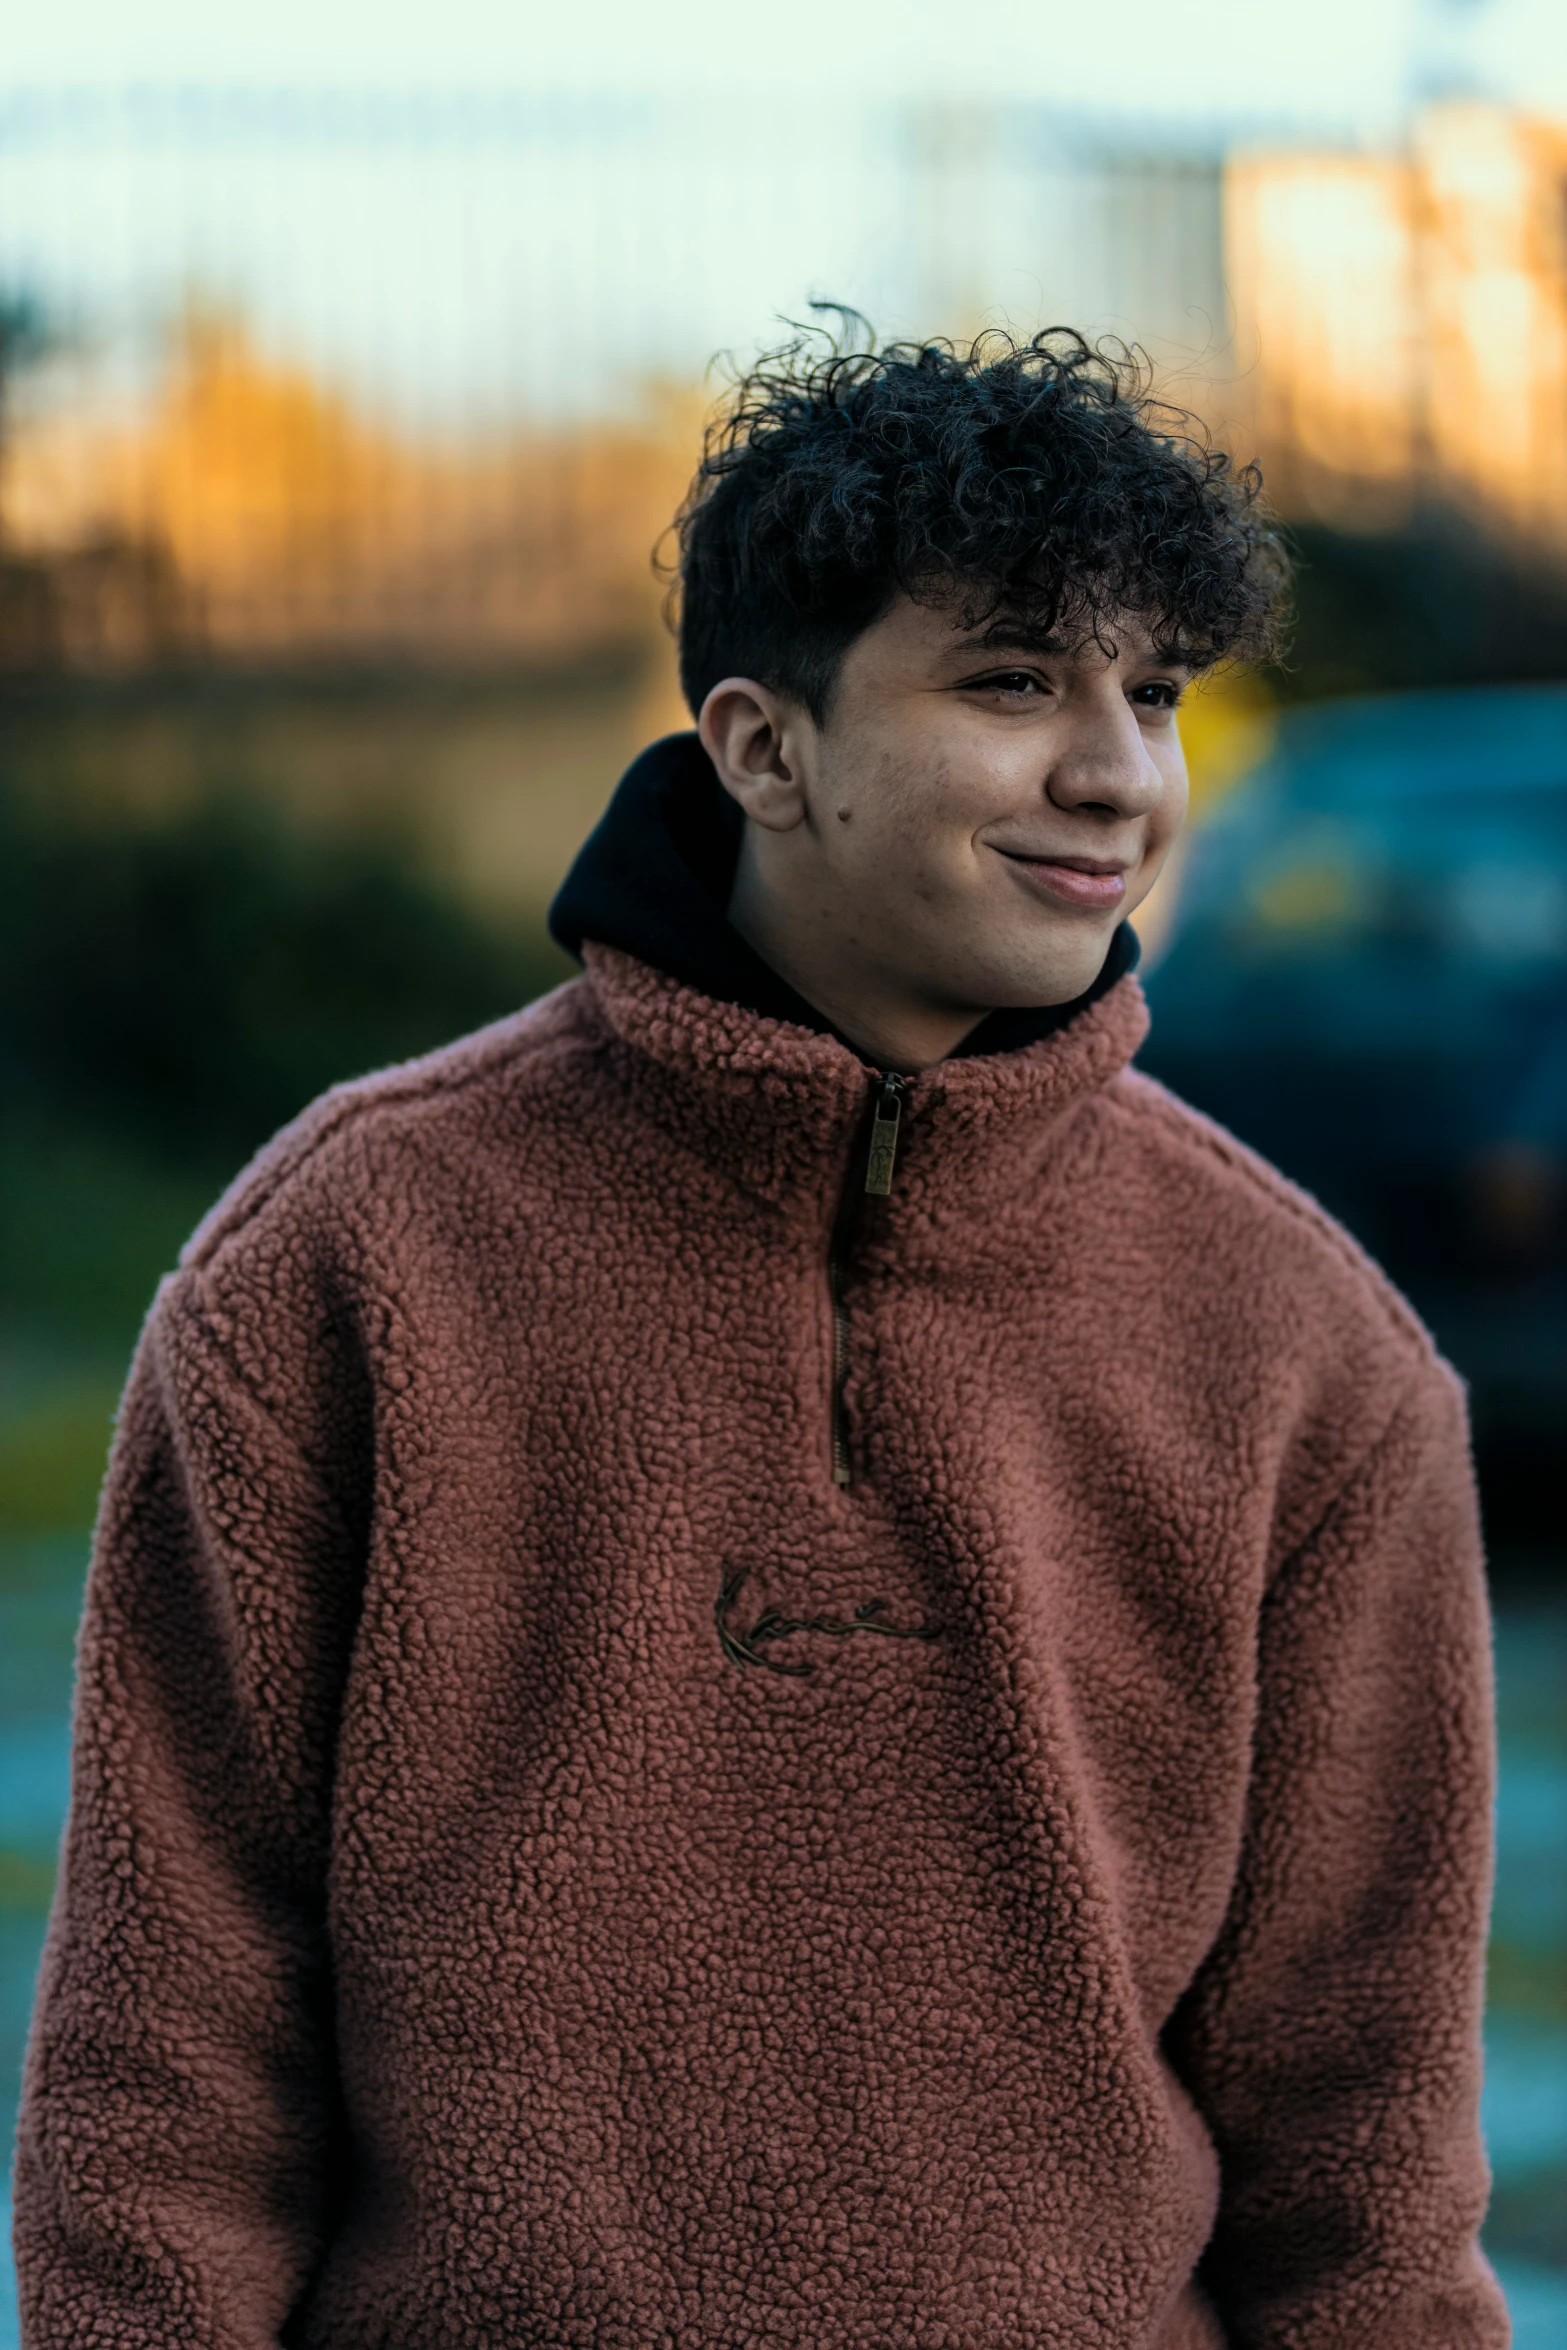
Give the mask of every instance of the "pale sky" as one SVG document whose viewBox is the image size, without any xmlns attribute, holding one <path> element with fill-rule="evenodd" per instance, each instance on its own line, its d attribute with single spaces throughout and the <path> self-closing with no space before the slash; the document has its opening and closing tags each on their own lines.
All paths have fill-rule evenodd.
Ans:
<svg viewBox="0 0 1567 2350">
<path fill-rule="evenodd" d="M 193 0 L 5 0 L 0 10 L 0 86 L 151 82 L 649 91 L 702 84 L 758 93 L 756 110 L 715 114 L 713 130 L 742 172 L 752 139 L 789 136 L 788 118 L 768 108 L 767 93 L 795 105 L 813 86 L 835 93 L 1032 98 L 1149 118 L 1292 120 L 1378 132 L 1396 121 L 1421 58 L 1460 61 L 1472 81 L 1492 94 L 1567 114 L 1567 9 L 1562 0 L 1113 0 L 790 0 L 776 9 L 722 0 L 441 0 L 278 0 L 237 8 Z"/>
<path fill-rule="evenodd" d="M 0 0 L 0 283 L 36 291 L 98 367 L 151 383 L 163 365 L 169 320 L 191 294 L 245 318 L 265 352 L 302 362 L 365 404 L 441 427 L 634 403 L 650 374 L 687 382 L 713 352 L 766 339 L 815 292 L 859 302 L 884 331 L 923 331 L 967 304 L 939 297 L 928 266 L 952 220 L 985 255 L 984 311 L 1025 327 L 1066 317 L 1094 331 L 1163 334 L 1152 313 L 1177 309 L 1176 343 L 1203 346 L 1225 306 L 1206 284 L 1091 295 L 1093 224 L 1029 172 L 1081 124 L 1134 150 L 1279 139 L 1393 141 L 1419 96 L 1461 88 L 1567 119 L 1567 0 L 787 0 L 771 11 L 744 0 L 295 0 Z M 918 211 L 909 161 L 937 115 L 961 149 L 968 112 L 992 126 L 1042 104 L 1049 118 L 1026 168 Z M 351 101 L 376 93 L 542 101 L 523 133 L 470 135 L 466 105 L 412 132 Z M 571 93 L 633 100 L 619 129 L 586 108 L 584 129 L 550 99 Z M 1152 271 L 1180 223 L 1162 214 L 1146 229 Z M 235 126 L 229 92 L 266 98 Z"/>
</svg>

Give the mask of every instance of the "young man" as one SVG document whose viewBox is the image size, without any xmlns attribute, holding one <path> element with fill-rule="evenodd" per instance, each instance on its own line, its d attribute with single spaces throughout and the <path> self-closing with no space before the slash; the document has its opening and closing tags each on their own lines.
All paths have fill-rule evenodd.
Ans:
<svg viewBox="0 0 1567 2350">
<path fill-rule="evenodd" d="M 1060 339 L 781 358 L 752 377 L 709 450 L 682 525 L 681 665 L 700 732 L 659 743 L 631 769 L 554 910 L 588 972 L 530 1011 L 429 1060 L 334 1092 L 268 1148 L 199 1232 L 154 1307 L 122 1410 L 83 1627 L 72 1816 L 30 2053 L 16 2198 L 27 2350 L 698 2350 L 1240 2350 L 1500 2350 L 1507 2320 L 1475 2239 L 1486 2190 L 1476 2116 L 1491 1761 L 1485 1602 L 1461 1392 L 1408 1310 L 1346 1236 L 1264 1164 L 1128 1068 L 1146 1027 L 1127 924 L 1180 825 L 1185 784 L 1174 709 L 1193 669 L 1268 644 L 1280 571 L 1248 478 L 1179 435 L 1126 372 Z"/>
</svg>

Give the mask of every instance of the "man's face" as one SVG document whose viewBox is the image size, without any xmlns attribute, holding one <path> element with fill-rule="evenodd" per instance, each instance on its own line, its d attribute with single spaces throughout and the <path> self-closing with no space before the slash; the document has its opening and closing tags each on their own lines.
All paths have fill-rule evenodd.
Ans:
<svg viewBox="0 0 1567 2350">
<path fill-rule="evenodd" d="M 781 761 L 802 797 L 802 818 L 794 827 L 750 828 L 763 871 L 792 893 L 816 938 L 804 940 L 808 961 L 836 942 L 845 981 L 874 996 L 906 994 L 938 1016 L 1069 1001 L 1094 981 L 1115 928 L 1148 894 L 1183 820 L 1188 787 L 1174 711 L 1188 672 L 1156 655 L 1145 625 L 1126 615 L 1105 632 L 1112 650 L 1056 647 L 1003 619 L 966 629 L 950 609 L 901 598 L 849 648 L 825 726 L 786 704 L 777 731 Z"/>
</svg>

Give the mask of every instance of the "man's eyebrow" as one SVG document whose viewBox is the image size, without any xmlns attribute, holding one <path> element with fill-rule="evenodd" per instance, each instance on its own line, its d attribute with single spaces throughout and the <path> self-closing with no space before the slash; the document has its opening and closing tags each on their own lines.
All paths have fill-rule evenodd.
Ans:
<svg viewBox="0 0 1567 2350">
<path fill-rule="evenodd" d="M 1057 635 L 1031 630 L 1022 622 L 997 620 L 973 636 L 966 637 L 952 649 L 955 657 L 982 652 L 1009 652 L 1059 657 L 1071 650 L 1067 640 Z"/>
<path fill-rule="evenodd" d="M 966 637 L 952 648 L 952 659 L 991 653 L 1007 653 L 1048 658 L 1070 655 L 1081 641 L 1031 630 L 1026 623 L 999 619 L 970 637 Z M 1192 670 L 1192 655 L 1178 647 L 1163 648 L 1152 645 L 1124 648 L 1111 639 L 1111 651 L 1117 653 L 1124 649 L 1153 666 Z"/>
</svg>

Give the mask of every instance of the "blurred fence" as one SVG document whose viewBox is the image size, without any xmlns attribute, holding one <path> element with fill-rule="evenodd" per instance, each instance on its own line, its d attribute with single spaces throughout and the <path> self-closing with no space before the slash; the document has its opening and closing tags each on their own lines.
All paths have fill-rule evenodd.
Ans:
<svg viewBox="0 0 1567 2350">
<path fill-rule="evenodd" d="M 39 330 L 14 369 L 1 506 L 11 554 L 10 666 L 120 668 L 181 658 L 407 657 L 460 666 L 549 659 L 633 628 L 650 609 L 647 555 L 689 472 L 707 365 L 717 349 L 752 350 L 817 294 L 859 304 L 884 332 L 1065 321 L 1143 341 L 1178 388 L 1199 391 L 1230 364 L 1222 253 L 1222 163 L 1214 150 L 1120 144 L 1037 111 L 827 106 L 736 156 L 700 106 L 133 92 L 114 97 L 41 93 L 0 104 L 0 282 L 35 305 Z"/>
<path fill-rule="evenodd" d="M 1567 542 L 1567 138 L 1479 103 L 1432 108 L 1399 155 L 1263 151 L 1104 130 L 1036 108 L 825 103 L 764 139 L 703 103 L 134 91 L 14 94 L 0 101 L 0 355 L 6 373 L 0 516 L 7 556 L 0 661 L 15 669 L 119 670 L 189 661 L 408 660 L 451 667 L 543 662 L 644 629 L 654 604 L 646 557 L 686 478 L 712 354 L 752 351 L 817 295 L 850 301 L 895 333 L 1067 322 L 1143 344 L 1170 390 L 1260 452 L 1287 509 L 1361 527 L 1399 523 L 1433 500 L 1555 557 Z"/>
</svg>

